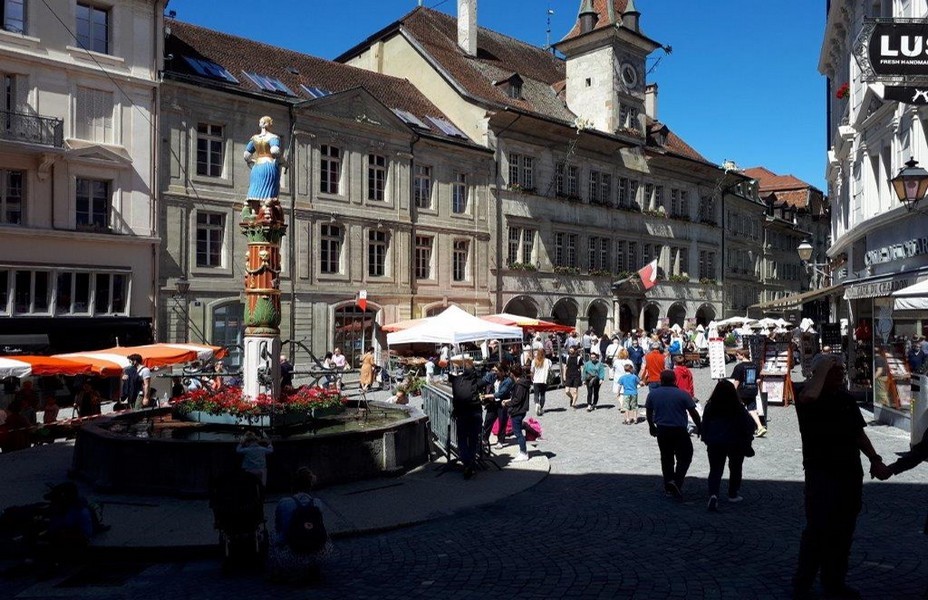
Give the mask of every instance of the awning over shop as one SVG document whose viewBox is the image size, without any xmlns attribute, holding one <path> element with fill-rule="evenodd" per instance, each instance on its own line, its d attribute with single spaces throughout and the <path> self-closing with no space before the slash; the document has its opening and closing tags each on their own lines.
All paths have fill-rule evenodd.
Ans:
<svg viewBox="0 0 928 600">
<path fill-rule="evenodd" d="M 917 310 L 928 311 L 928 279 L 892 293 L 894 299 L 894 303 L 893 307 L 895 311 L 906 310 Z"/>
<path fill-rule="evenodd" d="M 843 282 L 831 286 L 788 296 L 781 298 L 765 302 L 752 305 L 751 309 L 767 310 L 774 309 L 786 309 L 798 307 L 807 302 L 827 296 L 839 292 L 844 286 Z"/>
</svg>

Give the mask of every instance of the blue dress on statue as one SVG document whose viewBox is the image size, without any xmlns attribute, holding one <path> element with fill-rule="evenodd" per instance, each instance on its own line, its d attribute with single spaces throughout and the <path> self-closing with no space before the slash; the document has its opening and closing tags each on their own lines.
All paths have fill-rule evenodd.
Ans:
<svg viewBox="0 0 928 600">
<path fill-rule="evenodd" d="M 271 152 L 271 148 L 280 148 L 280 139 L 277 135 L 264 140 L 256 135 L 248 143 L 245 148 L 247 152 L 252 153 L 254 160 L 250 176 L 250 182 L 247 199 L 266 200 L 264 199 L 278 198 L 279 192 L 280 169 L 277 158 Z"/>
</svg>

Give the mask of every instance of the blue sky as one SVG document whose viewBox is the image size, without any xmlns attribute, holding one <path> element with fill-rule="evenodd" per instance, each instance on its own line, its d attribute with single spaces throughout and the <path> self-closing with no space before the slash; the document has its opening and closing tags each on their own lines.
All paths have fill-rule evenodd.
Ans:
<svg viewBox="0 0 928 600">
<path fill-rule="evenodd" d="M 718 164 L 729 158 L 742 167 L 764 166 L 780 174 L 790 173 L 824 191 L 826 141 L 825 118 L 825 79 L 817 71 L 825 17 L 824 3 L 807 0 L 636 0 L 643 33 L 673 49 L 669 56 L 658 50 L 651 57 L 648 81 L 659 83 L 659 118 L 709 160 Z M 330 59 L 412 10 L 419 0 L 278 0 L 274 2 L 171 0 L 168 8 L 177 12 L 177 19 Z M 571 28 L 581 0 L 478 0 L 478 24 L 542 47 L 546 42 L 547 8 L 555 10 L 551 18 L 552 40 L 557 41 Z M 456 0 L 424 0 L 424 5 L 455 14 Z"/>
</svg>

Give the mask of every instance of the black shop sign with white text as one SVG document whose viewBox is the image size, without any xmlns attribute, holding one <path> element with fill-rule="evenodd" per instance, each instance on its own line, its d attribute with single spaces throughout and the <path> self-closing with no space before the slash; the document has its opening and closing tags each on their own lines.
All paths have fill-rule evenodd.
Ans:
<svg viewBox="0 0 928 600">
<path fill-rule="evenodd" d="M 867 45 L 867 52 L 872 71 L 879 76 L 895 77 L 902 76 L 928 77 L 928 24 L 921 22 L 879 21 L 874 23 Z"/>
</svg>

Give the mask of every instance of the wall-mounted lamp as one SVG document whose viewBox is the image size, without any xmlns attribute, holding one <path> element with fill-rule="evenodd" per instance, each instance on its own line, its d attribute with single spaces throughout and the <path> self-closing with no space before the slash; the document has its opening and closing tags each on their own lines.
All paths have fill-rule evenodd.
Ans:
<svg viewBox="0 0 928 600">
<path fill-rule="evenodd" d="M 915 209 L 918 202 L 923 199 L 928 191 L 928 171 L 918 166 L 918 162 L 913 157 L 905 163 L 905 167 L 900 170 L 896 177 L 889 180 L 898 198 L 904 205 L 909 212 Z"/>
</svg>

